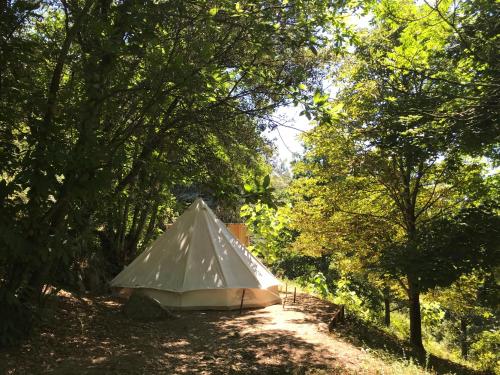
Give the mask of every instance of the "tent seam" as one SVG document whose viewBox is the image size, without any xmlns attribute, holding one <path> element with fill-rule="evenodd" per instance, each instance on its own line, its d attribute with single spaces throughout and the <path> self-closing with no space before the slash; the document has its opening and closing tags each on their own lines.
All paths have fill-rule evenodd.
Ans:
<svg viewBox="0 0 500 375">
<path fill-rule="evenodd" d="M 198 223 L 199 218 L 198 216 L 200 215 L 195 215 L 195 220 L 193 224 L 189 229 L 189 233 L 187 239 L 186 237 L 187 245 L 187 253 L 182 282 L 181 288 L 184 289 L 185 287 L 185 283 L 186 279 L 187 269 L 189 262 L 191 254 L 191 240 L 194 229 Z M 196 209 L 196 207 L 193 208 Z"/>
<path fill-rule="evenodd" d="M 227 289 L 228 285 L 221 263 L 219 259 L 219 255 L 214 244 L 213 240 L 214 234 L 211 227 L 210 222 L 207 220 L 207 222 L 206 222 L 210 236 L 210 242 L 213 248 L 218 268 L 220 273 L 223 280 L 224 285 Z M 206 216 L 210 216 L 209 213 L 209 208 L 207 207 L 208 208 L 204 211 L 208 214 Z M 206 217 L 204 218 L 207 219 Z"/>
<path fill-rule="evenodd" d="M 225 238 L 227 242 L 231 245 L 231 235 L 229 231 L 225 226 L 225 224 L 221 223 L 222 224 L 218 226 L 222 229 L 222 234 Z M 249 272 L 250 276 L 256 281 L 258 286 L 259 286 L 258 289 L 265 289 L 260 281 L 253 272 Z M 248 265 L 244 260 L 241 255 L 238 251 L 234 251 L 237 255 L 239 260 L 243 265 L 246 270 L 248 266 Z M 213 213 L 214 212 L 210 212 L 213 220 L 214 220 L 217 225 L 219 220 Z M 242 246 L 239 242 L 238 240 L 238 245 Z M 262 264 L 257 260 L 260 265 L 262 266 Z M 233 235 L 233 239 L 236 240 L 236 237 L 235 239 Z"/>
</svg>

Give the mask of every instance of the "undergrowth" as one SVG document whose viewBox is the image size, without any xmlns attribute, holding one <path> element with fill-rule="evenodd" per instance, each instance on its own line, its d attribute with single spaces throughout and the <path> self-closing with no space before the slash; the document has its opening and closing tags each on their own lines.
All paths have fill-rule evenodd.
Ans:
<svg viewBox="0 0 500 375">
<path fill-rule="evenodd" d="M 437 341 L 431 333 L 431 327 L 423 326 L 423 339 L 426 350 L 425 356 L 420 355 L 413 352 L 407 341 L 409 330 L 409 320 L 405 314 L 398 312 L 391 313 L 391 324 L 388 328 L 382 324 L 382 319 L 361 308 L 354 295 L 345 296 L 341 295 L 335 296 L 329 294 L 325 297 L 323 291 L 318 289 L 314 284 L 305 284 L 290 280 L 283 280 L 282 292 L 287 284 L 288 293 L 293 293 L 294 288 L 297 288 L 297 292 L 304 292 L 340 305 L 344 305 L 346 310 L 346 322 L 343 326 L 338 328 L 335 332 L 363 350 L 370 353 L 371 357 L 383 360 L 386 366 L 382 369 L 376 369 L 376 363 L 366 362 L 358 374 L 373 373 L 388 375 L 406 374 L 410 375 L 441 374 L 491 374 L 498 373 L 494 370 L 481 368 L 480 364 L 461 358 L 459 350 L 455 348 L 445 339 Z"/>
</svg>

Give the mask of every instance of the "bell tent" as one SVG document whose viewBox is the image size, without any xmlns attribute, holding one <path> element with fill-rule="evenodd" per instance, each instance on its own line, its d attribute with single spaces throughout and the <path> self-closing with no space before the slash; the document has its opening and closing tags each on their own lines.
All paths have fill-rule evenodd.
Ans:
<svg viewBox="0 0 500 375">
<path fill-rule="evenodd" d="M 111 287 L 123 295 L 129 295 L 136 291 L 158 301 L 161 305 L 174 309 L 230 309 L 239 308 L 243 300 L 243 307 L 263 307 L 281 302 L 278 290 L 279 282 L 266 267 L 245 248 L 229 231 L 202 199 L 198 198 L 177 220 L 173 225 L 111 281 Z"/>
</svg>

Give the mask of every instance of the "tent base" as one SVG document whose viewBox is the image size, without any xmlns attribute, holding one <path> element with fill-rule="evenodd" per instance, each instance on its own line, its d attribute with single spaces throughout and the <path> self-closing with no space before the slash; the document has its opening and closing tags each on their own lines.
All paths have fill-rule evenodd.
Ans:
<svg viewBox="0 0 500 375">
<path fill-rule="evenodd" d="M 281 303 L 281 297 L 280 299 L 277 285 L 264 289 L 249 288 L 247 289 L 239 288 L 198 290 L 180 293 L 148 288 L 114 288 L 114 290 L 119 296 L 128 297 L 133 293 L 140 293 L 158 301 L 163 306 L 172 310 L 231 310 L 240 308 L 243 292 L 245 291 L 242 308 L 259 308 Z"/>
</svg>

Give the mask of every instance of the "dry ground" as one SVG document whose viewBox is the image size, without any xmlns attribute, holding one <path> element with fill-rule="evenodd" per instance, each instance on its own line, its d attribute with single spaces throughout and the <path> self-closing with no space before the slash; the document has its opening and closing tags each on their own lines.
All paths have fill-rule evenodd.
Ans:
<svg viewBox="0 0 500 375">
<path fill-rule="evenodd" d="M 384 373 L 384 363 L 365 351 L 328 332 L 328 322 L 338 307 L 306 294 L 298 294 L 297 304 L 277 305 L 262 309 L 238 311 L 197 311 L 179 312 L 179 317 L 153 322 L 138 322 L 128 319 L 121 313 L 122 301 L 113 297 L 103 297 L 87 296 L 78 298 L 68 293 L 61 293 L 51 301 L 51 313 L 46 313 L 32 338 L 20 348 L 0 351 L 0 373 L 13 374 L 158 374 L 310 374 L 314 373 L 327 374 L 369 374 Z"/>
</svg>

